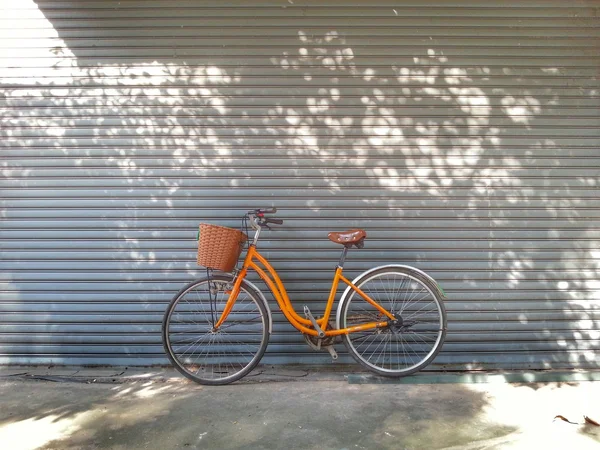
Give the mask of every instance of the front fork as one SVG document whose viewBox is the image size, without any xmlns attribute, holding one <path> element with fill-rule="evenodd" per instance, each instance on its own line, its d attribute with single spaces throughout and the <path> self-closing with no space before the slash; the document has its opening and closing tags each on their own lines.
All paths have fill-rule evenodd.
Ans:
<svg viewBox="0 0 600 450">
<path fill-rule="evenodd" d="M 245 277 L 247 272 L 247 268 L 243 267 L 238 273 L 234 275 L 233 286 L 229 293 L 229 297 L 225 305 L 223 312 L 217 321 L 214 325 L 213 332 L 218 330 L 220 326 L 224 323 L 232 309 L 239 294 L 241 287 L 241 285 Z"/>
</svg>

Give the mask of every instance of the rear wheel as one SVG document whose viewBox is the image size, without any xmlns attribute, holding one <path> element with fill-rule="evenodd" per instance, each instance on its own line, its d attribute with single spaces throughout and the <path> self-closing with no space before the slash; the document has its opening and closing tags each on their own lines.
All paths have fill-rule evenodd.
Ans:
<svg viewBox="0 0 600 450">
<path fill-rule="evenodd" d="M 227 384 L 240 379 L 247 374 L 258 364 L 266 349 L 269 336 L 269 322 L 267 310 L 259 295 L 243 283 L 237 299 L 226 320 L 218 330 L 214 330 L 214 325 L 221 315 L 233 285 L 233 277 L 229 275 L 215 275 L 193 282 L 183 288 L 172 300 L 164 316 L 162 330 L 163 344 L 168 357 L 178 371 L 188 378 L 200 384 L 217 385 Z"/>
<path fill-rule="evenodd" d="M 384 268 L 369 274 L 357 282 L 357 286 L 370 297 L 395 316 L 397 320 L 386 327 L 343 335 L 343 340 L 351 355 L 362 365 L 372 371 L 384 376 L 397 377 L 409 375 L 422 369 L 432 361 L 441 349 L 446 333 L 446 314 L 444 306 L 436 288 L 426 277 L 402 268 Z M 341 327 L 345 328 L 372 322 L 380 322 L 390 320 L 352 290 L 341 308 Z"/>
</svg>

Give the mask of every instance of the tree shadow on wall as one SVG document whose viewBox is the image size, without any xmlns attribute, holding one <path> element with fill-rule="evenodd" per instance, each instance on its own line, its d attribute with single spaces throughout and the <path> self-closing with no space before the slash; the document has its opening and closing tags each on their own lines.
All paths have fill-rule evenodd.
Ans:
<svg viewBox="0 0 600 450">
<path fill-rule="evenodd" d="M 24 331 L 20 323 L 27 320 L 36 334 L 5 343 L 5 352 L 19 355 L 43 340 L 37 353 L 71 353 L 70 361 L 97 360 L 99 354 L 123 364 L 164 362 L 158 330 L 167 299 L 199 272 L 194 260 L 195 230 L 199 219 L 237 227 L 242 210 L 274 203 L 288 220 L 260 246 L 280 271 L 295 303 L 318 311 L 328 291 L 331 264 L 340 250 L 323 239 L 333 228 L 364 227 L 370 232 L 366 249 L 351 254 L 347 270 L 357 272 L 379 264 L 399 262 L 418 266 L 436 278 L 447 291 L 450 328 L 447 343 L 436 361 L 438 368 L 548 368 L 597 367 L 598 293 L 598 176 L 598 83 L 589 61 L 590 39 L 527 40 L 525 27 L 520 37 L 503 36 L 507 23 L 480 32 L 499 35 L 494 56 L 467 37 L 442 38 L 436 27 L 407 37 L 391 20 L 368 35 L 332 13 L 308 26 L 270 27 L 267 16 L 228 29 L 226 24 L 236 19 L 217 18 L 219 10 L 173 8 L 168 17 L 143 18 L 127 7 L 120 12 L 72 7 L 80 28 L 59 9 L 39 2 L 47 29 L 21 30 L 20 61 L 33 67 L 4 67 L 2 96 L 5 211 L 10 288 L 3 306 L 9 330 Z M 319 362 L 328 357 L 309 353 L 300 337 L 278 316 L 266 361 Z"/>
</svg>

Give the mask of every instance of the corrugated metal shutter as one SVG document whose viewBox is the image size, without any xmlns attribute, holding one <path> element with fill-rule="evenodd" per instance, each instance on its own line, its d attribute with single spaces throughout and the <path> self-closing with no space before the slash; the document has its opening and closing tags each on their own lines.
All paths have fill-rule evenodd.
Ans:
<svg viewBox="0 0 600 450">
<path fill-rule="evenodd" d="M 600 3 L 596 1 L 343 1 L 29 1 L 1 3 L 0 53 L 2 185 L 2 245 L 0 363 L 165 364 L 160 338 L 160 321 L 169 298 L 185 283 L 201 274 L 194 262 L 196 225 L 202 220 L 237 227 L 241 213 L 250 207 L 277 205 L 287 225 L 267 235 L 260 246 L 281 272 L 298 310 L 306 303 L 315 311 L 326 294 L 339 248 L 326 240 L 326 231 L 362 226 L 370 232 L 365 249 L 351 253 L 346 272 L 350 276 L 372 266 L 396 262 L 418 266 L 436 278 L 447 291 L 450 331 L 436 368 L 597 368 L 600 330 L 599 129 Z M 278 313 L 266 362 L 308 363 L 328 361 L 329 355 L 313 353 Z"/>
</svg>

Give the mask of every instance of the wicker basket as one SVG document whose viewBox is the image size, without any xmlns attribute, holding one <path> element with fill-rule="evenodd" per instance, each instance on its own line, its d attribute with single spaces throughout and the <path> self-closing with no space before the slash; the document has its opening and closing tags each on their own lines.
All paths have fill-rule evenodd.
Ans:
<svg viewBox="0 0 600 450">
<path fill-rule="evenodd" d="M 247 235 L 239 230 L 211 224 L 201 223 L 199 234 L 197 264 L 209 268 L 229 272 L 234 268 L 241 253 L 244 243 L 247 239 Z"/>
</svg>

